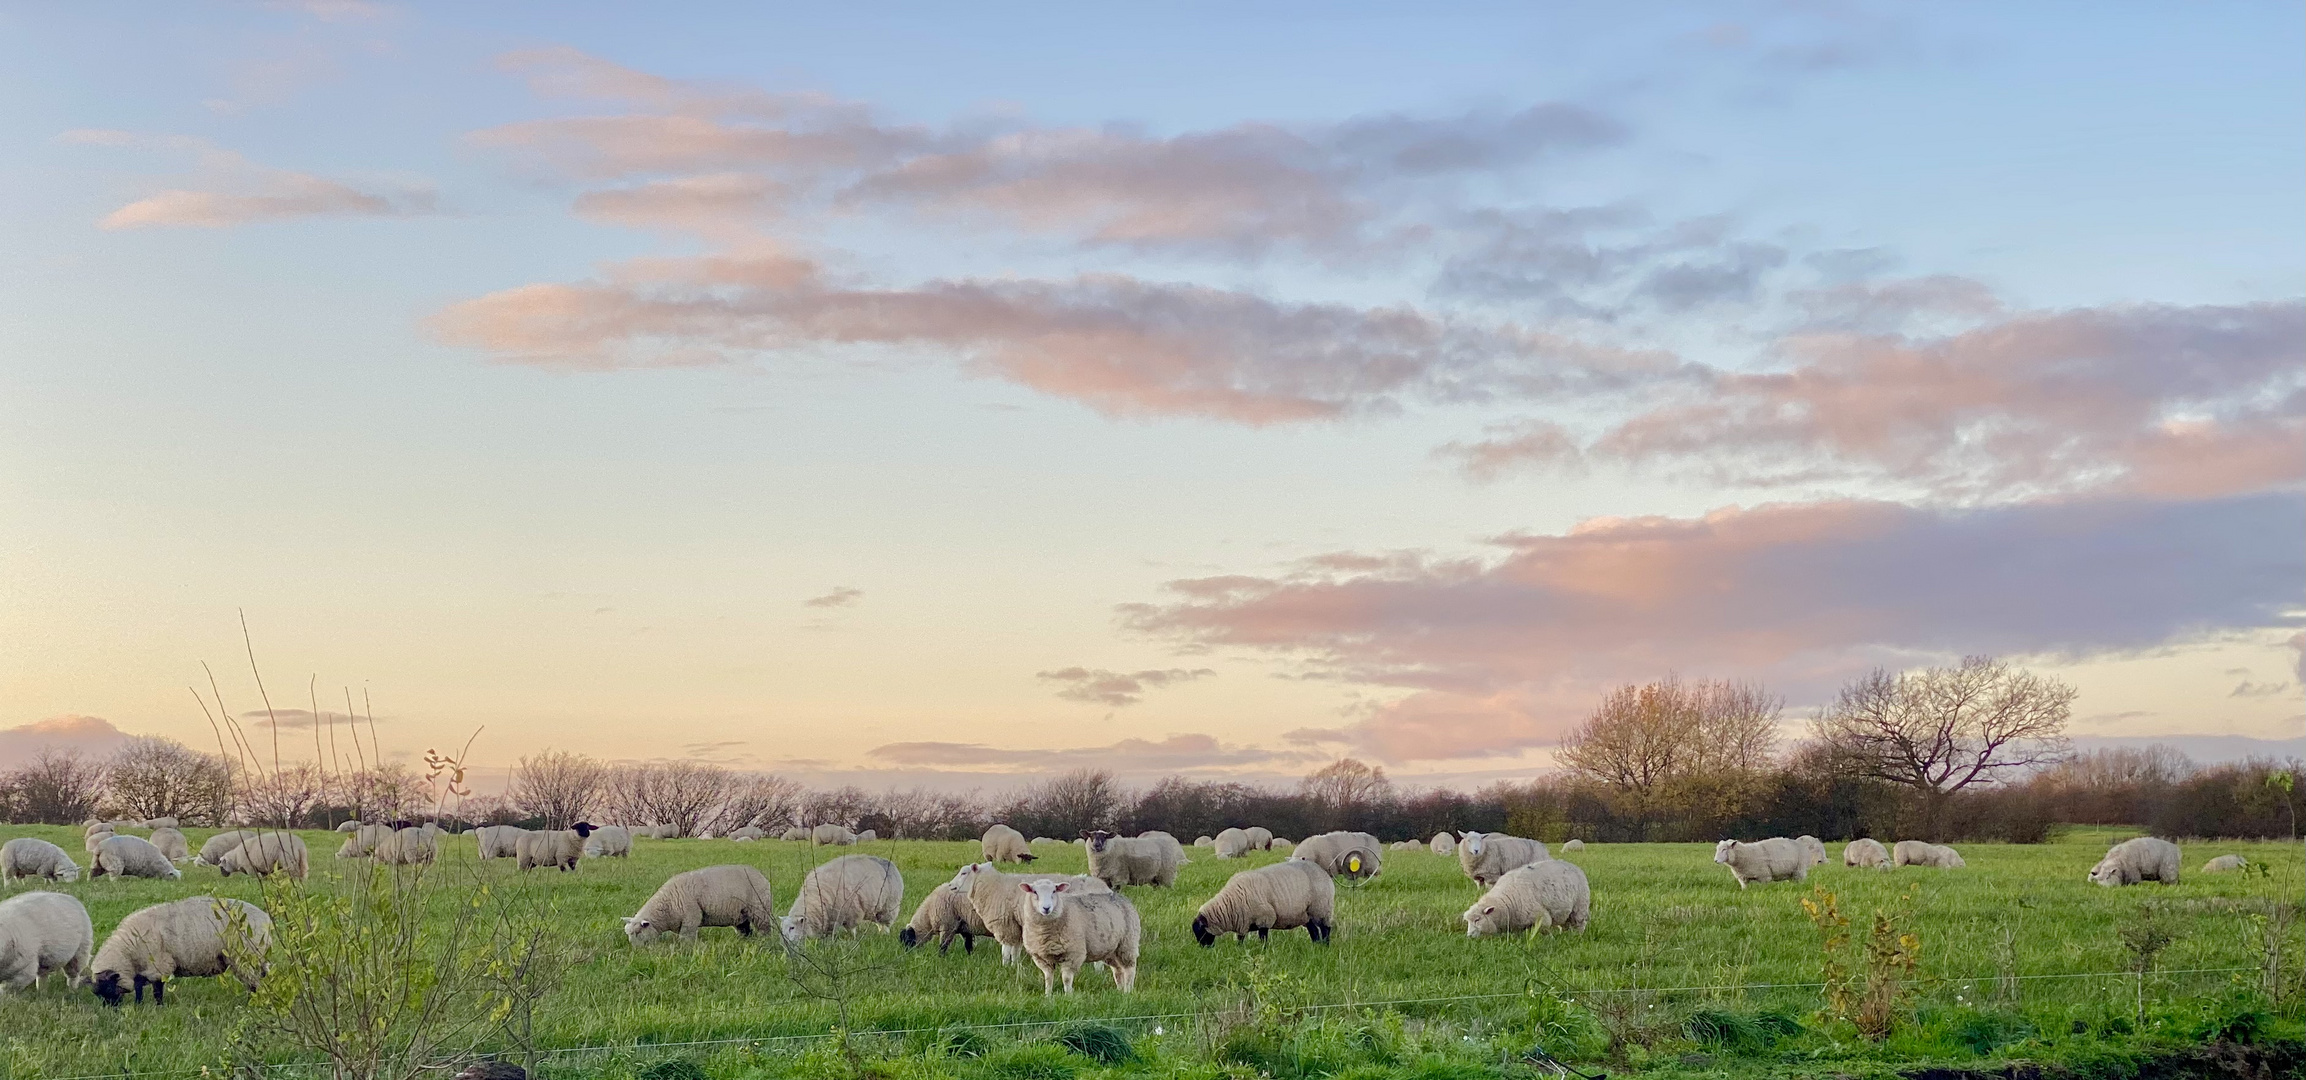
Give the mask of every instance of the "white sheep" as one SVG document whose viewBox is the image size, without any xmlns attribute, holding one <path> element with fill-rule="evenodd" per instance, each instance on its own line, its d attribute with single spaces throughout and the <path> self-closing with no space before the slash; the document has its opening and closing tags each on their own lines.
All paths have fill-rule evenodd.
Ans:
<svg viewBox="0 0 2306 1080">
<path fill-rule="evenodd" d="M 733 842 L 749 842 L 761 840 L 765 835 L 764 830 L 752 825 L 747 825 L 732 830 L 724 837 Z"/>
<path fill-rule="evenodd" d="M 300 837 L 285 831 L 274 831 L 251 836 L 224 854 L 217 865 L 222 876 L 231 876 L 237 873 L 261 876 L 283 871 L 295 880 L 303 880 L 309 873 L 309 858 L 306 845 Z"/>
<path fill-rule="evenodd" d="M 57 892 L 30 891 L 0 902 L 0 992 L 36 987 L 49 971 L 64 971 L 67 989 L 86 980 L 94 942 L 91 920 L 80 900 Z"/>
<path fill-rule="evenodd" d="M 1233 933 L 1239 942 L 1254 931 L 1262 941 L 1269 940 L 1269 931 L 1304 927 L 1315 944 L 1327 944 L 1332 936 L 1336 887 L 1331 875 L 1312 862 L 1293 858 L 1233 874 L 1217 894 L 1201 905 L 1190 927 L 1195 940 L 1204 947 L 1212 946 L 1220 934 Z"/>
<path fill-rule="evenodd" d="M 489 825 L 474 830 L 478 857 L 485 861 L 503 858 L 517 858 L 518 840 L 527 830 L 518 826 L 506 825 Z"/>
<path fill-rule="evenodd" d="M 899 935 L 900 944 L 909 949 L 916 947 L 926 940 L 935 939 L 940 955 L 948 952 L 950 941 L 957 936 L 963 940 L 965 953 L 973 953 L 974 939 L 979 936 L 991 936 L 963 887 L 951 880 L 939 884 L 929 892 Z"/>
<path fill-rule="evenodd" d="M 857 843 L 869 843 L 879 840 L 877 830 L 868 828 L 858 832 L 857 837 Z"/>
<path fill-rule="evenodd" d="M 1561 850 L 1568 852 L 1575 852 L 1584 850 L 1586 846 L 1585 842 L 1581 839 L 1572 838 L 1568 840 L 1561 845 Z"/>
<path fill-rule="evenodd" d="M 271 918 L 258 907 L 236 899 L 201 896 L 145 907 L 125 917 L 107 938 L 90 966 L 95 993 L 109 1005 L 119 1006 L 129 989 L 123 980 L 132 980 L 136 1001 L 142 1003 L 145 986 L 152 985 L 155 1005 L 163 1004 L 166 981 L 179 976 L 204 977 L 232 974 L 253 991 L 261 969 L 253 961 L 270 944 Z"/>
<path fill-rule="evenodd" d="M 1859 838 L 1846 844 L 1841 860 L 1846 867 L 1870 868 L 1889 871 L 1895 865 L 1889 850 L 1877 840 L 1870 838 Z"/>
<path fill-rule="evenodd" d="M 1327 873 L 1344 876 L 1358 880 L 1374 877 L 1382 870 L 1382 844 L 1367 833 L 1336 831 L 1313 836 L 1295 845 L 1291 858 L 1311 862 Z"/>
<path fill-rule="evenodd" d="M 181 829 L 179 818 L 172 816 L 162 816 L 144 820 L 141 825 L 145 828 L 157 830 L 162 828 L 173 829 Z"/>
<path fill-rule="evenodd" d="M 2105 856 L 2089 873 L 2089 880 L 2102 886 L 2112 887 L 2133 885 L 2150 880 L 2173 885 L 2179 883 L 2182 860 L 2179 845 L 2154 837 L 2137 837 L 2114 845 Z"/>
<path fill-rule="evenodd" d="M 84 849 L 92 857 L 102 843 L 116 835 L 110 828 L 103 828 L 84 834 Z"/>
<path fill-rule="evenodd" d="M 1087 857 L 1089 874 L 1116 888 L 1128 885 L 1172 886 L 1183 861 L 1182 848 L 1166 833 L 1129 838 L 1119 837 L 1103 830 L 1095 830 L 1087 838 Z"/>
<path fill-rule="evenodd" d="M 1815 836 L 1805 834 L 1795 838 L 1795 842 L 1800 845 L 1809 858 L 1812 866 L 1825 865 L 1828 861 L 1828 856 L 1823 842 Z"/>
<path fill-rule="evenodd" d="M 1436 834 L 1431 838 L 1428 845 L 1429 849 L 1433 854 L 1446 856 L 1455 854 L 1457 844 L 1457 839 L 1454 834 L 1444 831 Z"/>
<path fill-rule="evenodd" d="M 1053 993 L 1060 977 L 1066 993 L 1073 993 L 1077 973 L 1085 962 L 1102 962 L 1110 969 L 1120 993 L 1132 992 L 1136 976 L 1141 936 L 1140 916 L 1127 898 L 1116 893 L 1088 893 L 1076 891 L 1067 881 L 1042 879 L 1023 883 L 1023 950 L 1044 974 L 1045 996 Z"/>
<path fill-rule="evenodd" d="M 1462 870 L 1468 878 L 1485 887 L 1494 885 L 1505 873 L 1523 866 L 1549 860 L 1551 856 L 1542 841 L 1505 834 L 1470 831 L 1464 834 L 1457 847 L 1457 853 Z"/>
<path fill-rule="evenodd" d="M 258 833 L 254 830 L 238 829 L 216 833 L 203 843 L 194 861 L 211 866 L 219 866 L 224 855 Z"/>
<path fill-rule="evenodd" d="M 1212 846 L 1216 857 L 1222 859 L 1238 858 L 1250 850 L 1250 833 L 1240 828 L 1225 828 L 1213 839 Z"/>
<path fill-rule="evenodd" d="M 893 929 L 901 914 L 904 886 L 901 874 L 891 861 L 877 856 L 847 855 L 828 861 L 807 873 L 789 913 L 779 923 L 785 940 L 796 942 L 828 936 L 843 930 L 854 932 L 870 921 L 886 931 Z"/>
<path fill-rule="evenodd" d="M 811 831 L 797 826 L 785 829 L 779 839 L 786 841 L 807 841 L 811 839 Z"/>
<path fill-rule="evenodd" d="M 1462 915 L 1469 938 L 1555 927 L 1581 932 L 1587 926 L 1591 902 L 1589 885 L 1582 869 L 1567 861 L 1545 860 L 1509 871 Z"/>
<path fill-rule="evenodd" d="M 396 834 L 396 830 L 389 824 L 362 824 L 354 830 L 335 854 L 335 858 L 367 858 L 373 855 L 377 847 Z"/>
<path fill-rule="evenodd" d="M 582 851 L 584 856 L 598 858 L 604 857 L 629 858 L 632 851 L 634 836 L 631 831 L 622 826 L 595 826 L 584 839 Z"/>
<path fill-rule="evenodd" d="M 748 938 L 758 928 L 773 927 L 777 922 L 770 883 L 756 867 L 731 863 L 682 872 L 666 880 L 634 915 L 622 921 L 628 941 L 635 946 L 650 944 L 662 933 L 675 933 L 692 942 L 702 927 L 729 926 Z"/>
<path fill-rule="evenodd" d="M 813 843 L 819 845 L 854 845 L 857 841 L 857 834 L 846 827 L 838 824 L 827 823 L 816 826 L 812 831 L 810 838 Z"/>
<path fill-rule="evenodd" d="M 190 860 L 193 854 L 183 833 L 173 826 L 160 826 L 154 828 L 148 840 L 171 862 L 182 862 Z"/>
<path fill-rule="evenodd" d="M 1294 850 L 1295 841 L 1282 837 L 1275 836 L 1267 844 L 1264 850 L 1281 851 Z"/>
<path fill-rule="evenodd" d="M 180 879 L 183 872 L 169 861 L 160 850 L 144 838 L 130 835 L 113 835 L 101 842 L 93 854 L 90 871 L 91 879 L 105 876 Z"/>
<path fill-rule="evenodd" d="M 1005 824 L 995 823 L 987 828 L 980 840 L 981 851 L 984 861 L 995 862 L 1033 862 L 1038 857 L 1030 852 L 1028 843 L 1020 832 Z"/>
<path fill-rule="evenodd" d="M 425 826 L 402 828 L 387 836 L 373 848 L 372 854 L 378 862 L 387 865 L 425 865 L 436 861 L 438 849 L 438 830 L 429 824 Z"/>
<path fill-rule="evenodd" d="M 1717 844 L 1714 861 L 1729 868 L 1742 890 L 1753 882 L 1767 883 L 1779 880 L 1806 881 L 1809 869 L 1808 854 L 1792 838 L 1776 837 L 1750 843 L 1726 839 Z"/>
<path fill-rule="evenodd" d="M 1897 843 L 1893 849 L 1893 863 L 1897 866 L 1914 866 L 1946 869 L 1961 868 L 1966 865 L 1960 855 L 1952 847 L 1920 841 L 1904 840 Z"/>
<path fill-rule="evenodd" d="M 653 839 L 677 839 L 682 838 L 682 829 L 680 825 L 673 823 L 659 823 L 649 827 L 646 835 Z"/>
<path fill-rule="evenodd" d="M 1278 841 L 1270 829 L 1259 826 L 1252 826 L 1243 828 L 1248 835 L 1248 847 L 1253 850 L 1273 850 L 1277 848 L 1287 848 L 1292 846 L 1285 841 Z"/>
<path fill-rule="evenodd" d="M 17 837 L 0 846 L 0 883 L 11 883 L 30 878 L 40 878 L 54 881 L 69 882 L 79 879 L 80 868 L 62 848 L 48 841 L 33 837 Z"/>
<path fill-rule="evenodd" d="M 1193 845 L 1197 848 L 1215 848 L 1215 839 L 1207 835 L 1201 835 L 1196 838 Z M 1036 838 L 1035 842 L 1038 843 L 1040 838 Z"/>
<path fill-rule="evenodd" d="M 575 870 L 583 854 L 586 839 L 594 828 L 590 823 L 579 821 L 567 830 L 528 831 L 518 838 L 516 852 L 516 868 L 521 871 L 550 866 L 566 872 Z"/>
<path fill-rule="evenodd" d="M 1013 964 L 1022 946 L 1021 898 L 1016 884 L 1033 880 L 1063 880 L 1069 882 L 1075 892 L 1112 891 L 1104 881 L 1085 875 L 1040 874 L 1014 875 L 1001 872 L 993 862 L 964 865 L 951 881 L 969 900 L 986 932 L 1001 945 L 1003 964 Z"/>
<path fill-rule="evenodd" d="M 2202 868 L 2203 873 L 2220 873 L 2238 871 L 2244 869 L 2250 865 L 2249 861 L 2243 856 L 2236 854 L 2229 854 L 2216 857 L 2206 862 Z"/>
<path fill-rule="evenodd" d="M 335 827 L 334 831 L 340 833 L 351 833 L 357 831 L 361 826 L 361 822 L 356 819 L 349 819 Z"/>
</svg>

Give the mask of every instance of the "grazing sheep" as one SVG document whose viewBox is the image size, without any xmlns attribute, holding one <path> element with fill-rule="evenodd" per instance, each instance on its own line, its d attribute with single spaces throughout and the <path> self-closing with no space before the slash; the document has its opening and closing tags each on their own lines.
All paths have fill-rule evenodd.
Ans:
<svg viewBox="0 0 2306 1080">
<path fill-rule="evenodd" d="M 963 940 L 965 953 L 973 953 L 975 936 L 991 936 L 963 888 L 955 882 L 947 881 L 934 887 L 917 908 L 908 924 L 899 934 L 899 941 L 906 949 L 915 948 L 925 940 L 936 939 L 940 956 L 948 951 L 950 942 L 956 935 Z"/>
<path fill-rule="evenodd" d="M 1295 846 L 1295 841 L 1282 837 L 1274 837 L 1266 846 L 1266 850 L 1280 851 L 1293 850 Z"/>
<path fill-rule="evenodd" d="M 628 941 L 635 946 L 647 945 L 664 933 L 675 933 L 693 942 L 703 926 L 733 926 L 741 936 L 752 936 L 756 927 L 768 927 L 777 924 L 770 883 L 756 867 L 731 863 L 678 873 L 665 881 L 634 915 L 622 921 Z"/>
<path fill-rule="evenodd" d="M 165 982 L 179 976 L 202 977 L 232 974 L 253 991 L 259 974 L 253 965 L 237 964 L 232 954 L 260 953 L 270 942 L 271 918 L 258 907 L 235 899 L 201 896 L 145 907 L 125 917 L 104 942 L 90 966 L 95 993 L 109 1005 L 118 1007 L 130 989 L 123 980 L 132 980 L 136 1001 L 142 1003 L 145 985 L 152 985 L 155 1005 L 164 1004 Z"/>
<path fill-rule="evenodd" d="M 1204 947 L 1212 946 L 1220 934 L 1231 933 L 1241 942 L 1253 931 L 1265 942 L 1271 930 L 1306 927 L 1314 944 L 1327 944 L 1331 936 L 1336 887 L 1330 875 L 1312 862 L 1294 858 L 1233 874 L 1219 892 L 1200 907 L 1190 927 L 1196 941 Z"/>
<path fill-rule="evenodd" d="M 2210 859 L 2202 868 L 2203 873 L 2219 873 L 2243 870 L 2251 864 L 2243 855 L 2229 854 Z"/>
<path fill-rule="evenodd" d="M 0 992 L 36 987 L 48 972 L 64 971 L 67 989 L 86 980 L 94 943 L 92 923 L 79 899 L 60 893 L 33 890 L 0 902 Z"/>
<path fill-rule="evenodd" d="M 140 820 L 117 819 L 104 823 L 105 830 L 118 834 L 127 832 L 127 830 L 145 828 Z"/>
<path fill-rule="evenodd" d="M 1065 841 L 1050 837 L 1043 836 L 1033 838 L 1030 843 L 1034 846 L 1042 846 L 1046 845 L 1063 846 Z"/>
<path fill-rule="evenodd" d="M 1845 846 L 1842 858 L 1845 867 L 1871 868 L 1882 870 L 1890 870 L 1895 866 L 1890 852 L 1877 840 L 1870 838 L 1861 838 L 1852 841 Z"/>
<path fill-rule="evenodd" d="M 991 862 L 1034 862 L 1037 857 L 1028 850 L 1029 846 L 1020 832 L 1005 824 L 996 823 L 987 828 L 981 839 L 981 852 L 984 860 Z"/>
<path fill-rule="evenodd" d="M 1222 859 L 1238 858 L 1250 850 L 1250 834 L 1245 830 L 1238 828 L 1228 828 L 1221 831 L 1212 842 L 1216 857 Z"/>
<path fill-rule="evenodd" d="M 821 864 L 806 875 L 789 913 L 779 924 L 785 939 L 794 942 L 827 936 L 843 930 L 855 932 L 866 922 L 878 924 L 885 931 L 893 929 L 900 916 L 904 889 L 902 876 L 891 861 L 877 856 L 846 855 Z"/>
<path fill-rule="evenodd" d="M 1961 868 L 1966 865 L 1958 853 L 1951 847 L 1919 841 L 1907 840 L 1898 842 L 1893 849 L 1893 863 L 1897 866 L 1916 866 L 1946 869 Z"/>
<path fill-rule="evenodd" d="M 426 827 L 410 827 L 397 830 L 374 847 L 372 854 L 378 862 L 387 865 L 424 865 L 433 863 L 437 857 L 437 829 Z"/>
<path fill-rule="evenodd" d="M 584 857 L 603 857 L 630 858 L 634 837 L 631 831 L 623 827 L 610 825 L 592 828 L 584 840 L 582 850 Z"/>
<path fill-rule="evenodd" d="M 144 820 L 141 827 L 155 830 L 163 828 L 170 829 L 181 829 L 179 819 L 173 816 L 164 816 Z"/>
<path fill-rule="evenodd" d="M 1590 889 L 1584 872 L 1573 863 L 1548 859 L 1509 871 L 1462 915 L 1469 938 L 1555 927 L 1581 932 L 1587 926 L 1590 910 Z"/>
<path fill-rule="evenodd" d="M 2178 885 L 2182 860 L 2179 845 L 2154 837 L 2137 837 L 2114 845 L 2105 856 L 2089 873 L 2089 880 L 2102 886 L 2112 887 L 2133 885 L 2149 880 Z"/>
<path fill-rule="evenodd" d="M 817 845 L 854 845 L 857 841 L 857 834 L 846 827 L 836 824 L 819 824 L 812 832 L 810 839 Z"/>
<path fill-rule="evenodd" d="M 106 828 L 84 833 L 84 848 L 88 854 L 93 855 L 104 841 L 110 839 L 117 834 Z"/>
<path fill-rule="evenodd" d="M 354 830 L 335 854 L 335 858 L 367 858 L 373 855 L 377 847 L 396 834 L 396 830 L 389 824 L 363 824 Z"/>
<path fill-rule="evenodd" d="M 361 823 L 356 819 L 348 819 L 348 820 L 336 826 L 334 831 L 341 833 L 351 833 L 356 831 L 361 827 Z"/>
<path fill-rule="evenodd" d="M 1817 837 L 1806 834 L 1795 838 L 1795 842 L 1800 845 L 1809 858 L 1812 866 L 1825 865 L 1828 861 L 1827 853 L 1823 842 Z"/>
<path fill-rule="evenodd" d="M 1413 850 L 1421 850 L 1425 847 L 1422 842 L 1412 839 L 1397 841 L 1385 846 L 1390 850 L 1398 851 Z"/>
<path fill-rule="evenodd" d="M 1428 848 L 1433 854 L 1446 856 L 1455 854 L 1457 844 L 1457 839 L 1454 834 L 1444 831 L 1434 835 L 1429 842 Z"/>
<path fill-rule="evenodd" d="M 113 835 L 101 842 L 93 854 L 90 872 L 91 879 L 104 876 L 179 879 L 183 873 L 160 850 L 144 838 L 127 835 Z"/>
<path fill-rule="evenodd" d="M 1582 839 L 1572 838 L 1561 845 L 1561 849 L 1566 852 L 1574 852 L 1584 850 L 1586 846 Z"/>
<path fill-rule="evenodd" d="M 555 867 L 565 872 L 574 870 L 582 857 L 585 841 L 594 828 L 590 823 L 579 821 L 567 830 L 530 831 L 518 838 L 516 865 L 521 872 L 545 866 Z"/>
<path fill-rule="evenodd" d="M 868 843 L 873 842 L 879 839 L 877 831 L 873 829 L 865 829 L 858 832 L 857 843 Z"/>
<path fill-rule="evenodd" d="M 148 840 L 171 862 L 181 862 L 189 860 L 193 855 L 187 840 L 181 831 L 172 826 L 155 827 Z"/>
<path fill-rule="evenodd" d="M 788 828 L 780 835 L 780 839 L 786 841 L 807 841 L 811 839 L 811 831 L 796 826 Z"/>
<path fill-rule="evenodd" d="M 194 861 L 211 866 L 219 866 L 224 855 L 250 838 L 259 834 L 254 830 L 240 829 L 217 833 L 209 838 L 201 847 Z"/>
<path fill-rule="evenodd" d="M 1200 848 L 1215 848 L 1215 839 L 1207 835 L 1203 835 L 1196 838 L 1193 846 Z M 1039 838 L 1036 838 L 1036 844 Z"/>
<path fill-rule="evenodd" d="M 68 882 L 78 880 L 80 868 L 61 847 L 42 839 L 31 837 L 18 837 L 0 845 L 0 883 L 11 883 L 29 878 Z"/>
<path fill-rule="evenodd" d="M 1808 856 L 1798 843 L 1788 838 L 1778 837 L 1750 843 L 1726 839 L 1717 844 L 1714 861 L 1729 868 L 1741 889 L 1753 882 L 1767 883 L 1779 880 L 1806 881 L 1809 868 Z"/>
<path fill-rule="evenodd" d="M 1087 838 L 1087 857 L 1089 873 L 1114 888 L 1130 885 L 1147 885 L 1166 887 L 1173 885 L 1183 859 L 1181 847 L 1167 834 L 1129 838 L 1118 837 L 1103 830 L 1095 830 Z"/>
<path fill-rule="evenodd" d="M 1001 872 L 993 862 L 966 865 L 956 873 L 951 883 L 969 900 L 986 932 L 1001 945 L 1003 964 L 1013 964 L 1022 946 L 1021 897 L 1016 883 L 1034 880 L 1063 880 L 1069 882 L 1075 892 L 1111 891 L 1103 880 L 1085 875 L 1038 874 L 1014 875 Z"/>
<path fill-rule="evenodd" d="M 309 855 L 304 841 L 291 832 L 275 831 L 252 836 L 225 853 L 217 864 L 222 876 L 231 876 L 237 873 L 261 876 L 283 871 L 296 880 L 303 880 L 309 872 Z"/>
<path fill-rule="evenodd" d="M 1309 861 L 1327 873 L 1362 880 L 1377 876 L 1382 870 L 1382 844 L 1366 833 L 1338 831 L 1321 834 L 1298 842 L 1290 858 Z"/>
<path fill-rule="evenodd" d="M 1293 846 L 1284 841 L 1277 841 L 1271 830 L 1258 826 L 1244 827 L 1244 832 L 1248 834 L 1248 845 L 1251 850 L 1271 850 Z"/>
<path fill-rule="evenodd" d="M 744 842 L 757 841 L 763 838 L 765 834 L 763 830 L 756 826 L 747 825 L 730 831 L 725 838 L 733 842 Z"/>
<path fill-rule="evenodd" d="M 1044 974 L 1045 996 L 1053 993 L 1060 976 L 1066 993 L 1074 992 L 1075 977 L 1084 962 L 1101 962 L 1108 965 L 1120 993 L 1132 992 L 1136 974 L 1141 936 L 1140 915 L 1126 897 L 1113 893 L 1082 893 L 1063 880 L 1037 880 L 1022 883 L 1023 948 Z"/>
<path fill-rule="evenodd" d="M 115 831 L 108 822 L 93 820 L 84 823 L 84 838 L 89 835 L 98 832 L 110 833 Z"/>
<path fill-rule="evenodd" d="M 475 829 L 478 857 L 483 860 L 492 860 L 502 858 L 517 858 L 519 838 L 527 833 L 527 829 L 510 825 L 492 825 Z"/>
<path fill-rule="evenodd" d="M 1472 880 L 1485 887 L 1495 885 L 1504 874 L 1519 867 L 1550 859 L 1550 854 L 1543 842 L 1502 833 L 1486 833 L 1471 831 L 1465 833 L 1459 843 L 1457 852 L 1462 871 Z"/>
</svg>

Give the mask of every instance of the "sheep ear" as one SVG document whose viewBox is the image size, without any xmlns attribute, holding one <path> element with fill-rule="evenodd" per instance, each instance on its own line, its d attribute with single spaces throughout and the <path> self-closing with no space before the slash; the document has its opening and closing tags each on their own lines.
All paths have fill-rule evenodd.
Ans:
<svg viewBox="0 0 2306 1080">
<path fill-rule="evenodd" d="M 1486 906 L 1483 910 L 1483 914 L 1493 914 L 1495 910 L 1495 906 Z"/>
<path fill-rule="evenodd" d="M 1061 881 L 1054 884 L 1054 891 L 1059 892 L 1065 892 L 1068 886 L 1066 882 Z"/>
</svg>

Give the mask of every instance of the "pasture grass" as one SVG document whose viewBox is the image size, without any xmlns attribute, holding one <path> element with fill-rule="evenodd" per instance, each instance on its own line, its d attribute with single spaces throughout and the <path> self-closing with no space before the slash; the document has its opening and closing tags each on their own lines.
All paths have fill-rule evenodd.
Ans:
<svg viewBox="0 0 2306 1080">
<path fill-rule="evenodd" d="M 1077 995 L 1044 997 L 1035 967 L 1000 965 L 997 947 L 901 950 L 892 934 L 812 944 L 843 977 L 804 989 L 773 942 L 712 928 L 697 942 L 629 947 L 619 926 L 670 873 L 718 863 L 751 863 L 768 875 L 781 910 L 812 865 L 854 851 L 891 858 L 907 878 L 907 908 L 977 853 L 975 844 L 887 840 L 850 849 L 771 841 L 638 840 L 631 859 L 588 859 L 576 873 L 515 872 L 509 860 L 479 862 L 468 837 L 445 838 L 434 880 L 460 890 L 484 880 L 551 909 L 577 960 L 537 1020 L 545 1076 L 645 1079 L 850 1075 L 945 1077 L 1244 1076 L 1430 1077 L 1528 1075 L 1535 1049 L 1582 1067 L 1676 1075 L 1884 1074 L 1920 1063 L 1961 1066 L 2034 1059 L 2117 1076 L 2141 1057 L 2219 1040 L 2295 1045 L 2305 1038 L 2294 997 L 2277 1005 L 2262 992 L 2268 910 L 2306 895 L 2306 867 L 2295 844 L 2187 843 L 2183 885 L 2101 889 L 2084 872 L 2126 830 L 2074 829 L 2043 845 L 1961 844 L 1967 869 L 1868 871 L 1819 866 L 1809 881 L 1739 889 L 1703 844 L 1594 845 L 1570 857 L 1588 873 L 1595 900 L 1587 932 L 1468 940 L 1458 916 L 1480 893 L 1449 857 L 1388 851 L 1379 879 L 1340 891 L 1334 944 L 1315 947 L 1301 931 L 1202 950 L 1187 931 L 1195 909 L 1234 871 L 1283 857 L 1265 852 L 1232 862 L 1195 848 L 1174 889 L 1127 888 L 1144 921 L 1138 992 L 1120 996 L 1102 971 L 1083 971 Z M 229 980 L 183 980 L 165 1006 L 107 1010 L 85 989 L 67 991 L 55 979 L 39 990 L 0 998 L 0 1078 L 114 1075 L 223 1066 L 246 993 Z M 1820 1014 L 1820 935 L 1798 902 L 1814 885 L 1832 890 L 1854 922 L 1903 907 L 1902 929 L 1921 938 L 1921 977 L 1899 1030 L 1876 1045 Z M 182 881 L 85 880 L 60 887 L 87 903 L 100 941 L 124 915 L 147 904 L 204 893 L 261 901 L 256 882 L 189 865 Z M 2177 931 L 2150 974 L 2136 976 L 2122 930 L 2153 918 Z M 312 832 L 315 883 L 343 872 L 336 834 Z M 2198 873 L 2207 858 L 2234 851 L 2272 868 L 2268 875 Z M 81 858 L 79 829 L 0 825 L 0 838 L 42 835 Z M 1039 845 L 1037 870 L 1085 870 L 1080 847 Z M 2293 984 L 2306 951 L 2294 917 L 2280 963 Z M 302 1060 L 293 1046 L 266 1049 L 275 1062 Z M 195 849 L 210 831 L 186 830 Z"/>
</svg>

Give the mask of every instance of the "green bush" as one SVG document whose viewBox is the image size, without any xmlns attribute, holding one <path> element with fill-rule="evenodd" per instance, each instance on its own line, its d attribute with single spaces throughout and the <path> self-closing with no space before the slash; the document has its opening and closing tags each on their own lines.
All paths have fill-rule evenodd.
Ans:
<svg viewBox="0 0 2306 1080">
<path fill-rule="evenodd" d="M 1074 1052 L 1107 1065 L 1123 1063 L 1135 1058 L 1134 1049 L 1127 1035 L 1118 1028 L 1108 1024 L 1096 1023 L 1084 1023 L 1071 1026 L 1059 1033 L 1053 1041 Z"/>
</svg>

